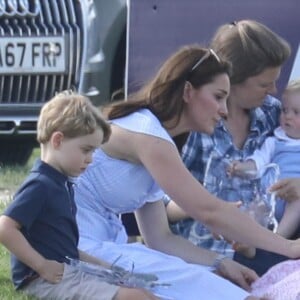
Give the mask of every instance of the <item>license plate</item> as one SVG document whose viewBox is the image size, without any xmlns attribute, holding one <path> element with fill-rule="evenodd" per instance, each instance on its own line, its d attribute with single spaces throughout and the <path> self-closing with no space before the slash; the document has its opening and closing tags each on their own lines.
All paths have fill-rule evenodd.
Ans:
<svg viewBox="0 0 300 300">
<path fill-rule="evenodd" d="M 30 73 L 38 74 L 66 73 L 66 59 L 65 38 L 61 36 L 50 37 L 0 37 L 0 74 L 19 74 Z"/>
</svg>

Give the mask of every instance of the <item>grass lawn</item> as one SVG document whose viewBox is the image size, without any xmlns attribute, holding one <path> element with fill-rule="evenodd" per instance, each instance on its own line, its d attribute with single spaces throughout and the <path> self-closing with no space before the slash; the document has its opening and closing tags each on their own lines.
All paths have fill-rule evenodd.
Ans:
<svg viewBox="0 0 300 300">
<path fill-rule="evenodd" d="M 9 252 L 0 244 L 0 295 L 0 299 L 3 300 L 25 300 L 34 299 L 17 292 L 16 292 L 12 284 L 10 276 L 10 275 Z M 0 205 L 0 211 L 2 212 L 5 206 L 2 202 Z"/>
<path fill-rule="evenodd" d="M 0 215 L 4 209 L 11 199 L 14 192 L 24 179 L 28 173 L 31 168 L 34 161 L 39 155 L 40 152 L 39 149 L 35 149 L 31 157 L 26 166 L 22 167 L 2 167 L 0 170 Z M 34 298 L 26 296 L 21 293 L 15 291 L 11 281 L 10 274 L 10 270 L 9 253 L 0 243 L 0 300 L 29 300 Z"/>
</svg>

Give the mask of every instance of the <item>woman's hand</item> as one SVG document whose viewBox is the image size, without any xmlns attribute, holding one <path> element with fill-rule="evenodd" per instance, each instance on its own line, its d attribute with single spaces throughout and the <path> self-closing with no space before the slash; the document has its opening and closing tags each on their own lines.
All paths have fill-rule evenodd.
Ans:
<svg viewBox="0 0 300 300">
<path fill-rule="evenodd" d="M 259 278 L 255 271 L 251 270 L 251 269 L 236 262 L 229 258 L 226 258 L 221 261 L 217 270 L 216 269 L 216 273 L 225 278 L 226 278 L 235 283 L 244 289 L 248 291 L 250 291 L 252 282 Z"/>
</svg>

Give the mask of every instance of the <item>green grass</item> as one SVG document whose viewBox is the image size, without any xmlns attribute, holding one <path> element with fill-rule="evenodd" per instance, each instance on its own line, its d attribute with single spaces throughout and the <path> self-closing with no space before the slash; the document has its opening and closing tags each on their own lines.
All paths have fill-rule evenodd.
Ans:
<svg viewBox="0 0 300 300">
<path fill-rule="evenodd" d="M 0 170 L 0 214 L 4 210 L 6 206 L 12 198 L 13 195 L 18 186 L 19 186 L 27 175 L 33 164 L 34 160 L 38 157 L 40 153 L 40 149 L 35 149 L 30 159 L 26 165 L 22 167 L 18 166 L 14 167 L 2 167 Z M 29 300 L 34 298 L 29 297 L 19 292 L 16 292 L 11 281 L 10 265 L 9 258 L 9 253 L 5 247 L 0 244 L 0 300 Z"/>
<path fill-rule="evenodd" d="M 36 148 L 33 152 L 29 160 L 25 166 L 16 166 L 14 167 L 4 166 L 0 168 L 0 191 L 2 192 L 0 195 L 0 201 L 4 199 L 1 199 L 1 194 L 3 198 L 3 193 L 7 198 L 11 197 L 16 189 L 22 182 L 28 173 L 32 166 L 34 161 L 40 154 L 40 149 Z"/>
<path fill-rule="evenodd" d="M 0 244 L 0 295 L 0 299 L 3 300 L 29 300 L 34 298 L 32 298 L 27 296 L 19 292 L 16 292 L 11 281 L 10 274 L 9 251 L 8 253 L 7 249 Z M 0 203 L 0 212 L 2 212 L 5 207 L 4 203 Z"/>
</svg>

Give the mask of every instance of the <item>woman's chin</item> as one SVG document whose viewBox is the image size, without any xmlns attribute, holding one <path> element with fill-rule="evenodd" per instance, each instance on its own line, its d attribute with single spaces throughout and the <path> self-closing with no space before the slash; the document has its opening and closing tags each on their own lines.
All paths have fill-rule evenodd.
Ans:
<svg viewBox="0 0 300 300">
<path fill-rule="evenodd" d="M 212 135 L 215 129 L 215 126 L 205 126 L 207 127 L 201 126 L 203 127 L 197 127 L 199 128 L 192 129 L 192 131 L 196 131 L 200 133 L 205 134 Z"/>
<path fill-rule="evenodd" d="M 212 128 L 206 128 L 206 130 L 204 130 L 201 132 L 208 135 L 212 135 L 214 131 L 215 127 L 210 127 Z"/>
</svg>

